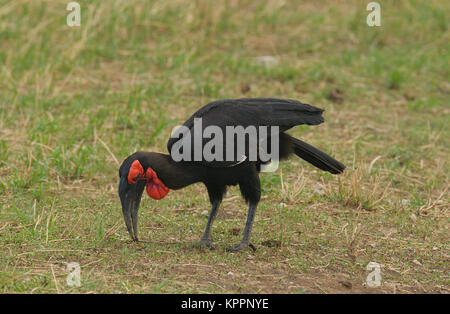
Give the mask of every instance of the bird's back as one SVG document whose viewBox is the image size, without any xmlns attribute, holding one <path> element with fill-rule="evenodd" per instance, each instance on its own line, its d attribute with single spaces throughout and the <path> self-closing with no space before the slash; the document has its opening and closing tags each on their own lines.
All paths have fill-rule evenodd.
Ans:
<svg viewBox="0 0 450 314">
<path fill-rule="evenodd" d="M 244 126 L 252 125 L 259 126 L 263 125 L 268 126 L 278 126 L 286 128 L 290 128 L 294 126 L 303 124 L 314 125 L 322 123 L 324 121 L 322 116 L 323 110 L 300 102 L 296 100 L 272 98 L 242 98 L 238 99 L 224 99 L 211 102 L 201 108 L 190 117 L 183 125 L 191 129 L 195 118 L 203 118 L 220 127 L 227 125 L 240 125 Z"/>
</svg>

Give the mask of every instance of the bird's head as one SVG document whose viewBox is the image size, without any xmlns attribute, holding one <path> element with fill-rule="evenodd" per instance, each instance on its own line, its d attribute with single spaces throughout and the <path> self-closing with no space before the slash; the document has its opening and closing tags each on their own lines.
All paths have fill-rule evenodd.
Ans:
<svg viewBox="0 0 450 314">
<path fill-rule="evenodd" d="M 146 189 L 148 195 L 154 199 L 159 200 L 165 197 L 169 191 L 169 190 L 158 177 L 154 169 L 152 169 L 150 160 L 138 154 L 133 154 L 124 160 L 119 170 L 119 175 L 120 179 L 119 184 L 118 193 L 121 200 L 123 214 L 127 229 L 131 237 L 134 241 L 138 241 L 137 230 L 138 210 L 144 188 Z"/>
</svg>

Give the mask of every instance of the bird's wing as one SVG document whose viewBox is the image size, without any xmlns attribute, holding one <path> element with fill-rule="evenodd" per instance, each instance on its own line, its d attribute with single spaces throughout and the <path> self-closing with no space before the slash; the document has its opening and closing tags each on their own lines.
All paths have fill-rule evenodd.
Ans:
<svg viewBox="0 0 450 314">
<path fill-rule="evenodd" d="M 185 129 L 190 131 L 193 140 L 194 132 L 194 119 L 198 118 L 202 118 L 202 131 L 209 126 L 217 126 L 222 130 L 225 138 L 226 126 L 241 126 L 245 128 L 249 126 L 266 126 L 270 127 L 278 125 L 280 133 L 295 126 L 303 124 L 314 125 L 320 124 L 324 121 L 322 116 L 323 110 L 295 100 L 270 98 L 243 98 L 241 99 L 227 99 L 215 101 L 207 104 L 192 115 L 183 125 Z M 224 167 L 229 166 L 241 161 L 239 156 L 233 161 L 210 162 L 202 161 L 203 164 L 213 167 Z M 171 153 L 173 144 L 180 138 L 171 137 L 167 144 L 168 151 Z M 195 144 L 191 141 L 192 146 Z"/>
</svg>

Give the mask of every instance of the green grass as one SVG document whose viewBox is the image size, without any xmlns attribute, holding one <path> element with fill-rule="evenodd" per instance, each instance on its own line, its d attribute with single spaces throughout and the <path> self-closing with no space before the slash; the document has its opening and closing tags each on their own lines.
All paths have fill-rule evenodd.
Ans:
<svg viewBox="0 0 450 314">
<path fill-rule="evenodd" d="M 301 1 L 81 1 L 81 27 L 71 28 L 66 25 L 66 1 L 4 1 L 0 2 L 0 248 L 0 291 L 33 293 L 80 292 L 216 293 L 407 292 L 449 292 L 448 254 L 449 232 L 449 80 L 449 5 L 442 1 L 381 1 L 382 27 L 367 27 L 365 1 Z M 217 251 L 202 251 L 194 247 L 207 222 L 201 211 L 210 207 L 204 187 L 198 184 L 170 194 L 162 201 L 153 201 L 144 195 L 139 220 L 141 243 L 131 243 L 124 225 L 117 193 L 117 163 L 136 150 L 164 151 L 171 129 L 211 100 L 234 97 L 289 97 L 326 109 L 323 126 L 295 128 L 291 133 L 328 152 L 349 167 L 339 178 L 319 171 L 297 158 L 284 163 L 276 173 L 261 174 L 263 193 L 251 238 L 258 249 L 256 253 L 228 254 L 224 249 L 240 240 L 247 209 L 236 188 L 230 190 L 212 230 Z M 365 287 L 366 266 L 370 261 L 381 263 L 383 285 L 378 288 Z M 81 287 L 66 286 L 66 266 L 71 261 L 81 265 Z M 273 55 L 279 62 L 270 69 L 257 63 L 255 57 Z M 352 289 L 344 287 L 339 281 L 352 282 Z"/>
</svg>

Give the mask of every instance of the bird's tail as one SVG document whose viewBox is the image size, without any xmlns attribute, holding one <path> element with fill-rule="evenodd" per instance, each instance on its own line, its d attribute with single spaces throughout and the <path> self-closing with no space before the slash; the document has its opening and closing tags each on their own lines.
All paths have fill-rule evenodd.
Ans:
<svg viewBox="0 0 450 314">
<path fill-rule="evenodd" d="M 294 152 L 296 155 L 320 169 L 327 171 L 333 174 L 337 174 L 342 173 L 346 166 L 344 165 L 330 156 L 318 149 L 300 140 L 293 137 L 289 137 L 293 146 Z"/>
</svg>

